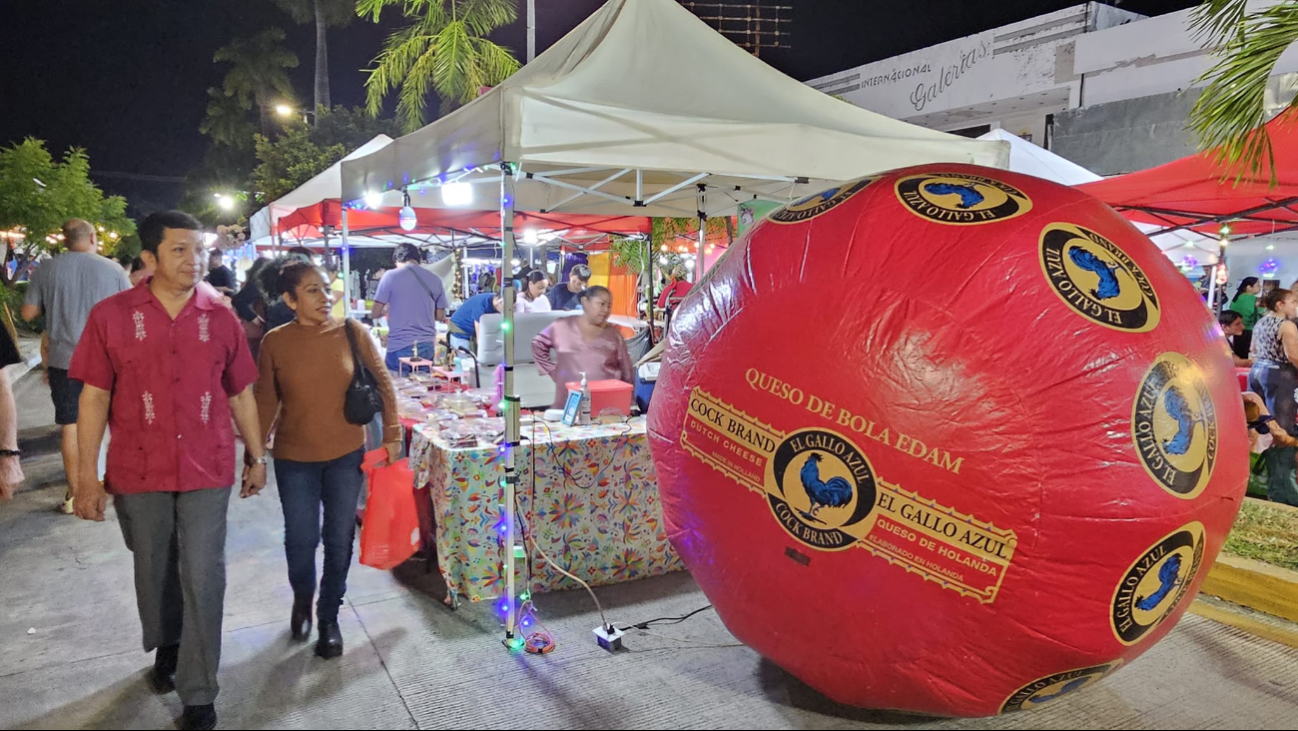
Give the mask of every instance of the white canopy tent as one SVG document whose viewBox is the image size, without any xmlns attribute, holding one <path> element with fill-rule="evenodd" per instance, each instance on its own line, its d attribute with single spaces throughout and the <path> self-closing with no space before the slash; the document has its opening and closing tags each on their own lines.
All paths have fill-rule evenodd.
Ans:
<svg viewBox="0 0 1298 731">
<path fill-rule="evenodd" d="M 301 208 L 312 206 L 327 200 L 340 200 L 342 196 L 342 166 L 346 161 L 367 156 L 391 144 L 394 140 L 386 135 L 380 134 L 295 189 L 256 212 L 249 220 L 249 240 L 255 242 L 263 241 L 268 244 L 276 232 L 276 225 L 280 219 Z"/>
<path fill-rule="evenodd" d="M 410 195 L 413 200 L 440 199 L 446 204 L 501 210 L 505 262 L 514 256 L 514 210 L 678 217 L 731 215 L 742 201 L 761 199 L 785 203 L 875 172 L 922 163 L 970 163 L 1004 168 L 1008 163 L 1007 144 L 971 140 L 899 122 L 837 100 L 781 74 L 727 40 L 673 0 L 612 0 L 522 70 L 458 111 L 367 156 L 343 162 L 342 196 L 346 204 L 384 195 L 385 206 Z M 512 382 L 514 289 L 506 276 L 504 295 L 506 441 L 504 445 L 504 552 L 507 598 L 506 641 L 517 648 L 514 575 L 516 455 L 519 440 L 518 399 Z M 700 224 L 699 274 L 706 226 Z M 474 196 L 471 191 L 484 184 L 492 193 Z"/>
<path fill-rule="evenodd" d="M 1102 177 L 1079 165 L 1002 129 L 995 129 L 981 136 L 981 140 L 1006 142 L 1010 145 L 1009 171 L 1030 175 L 1072 187 L 1100 180 Z M 1180 231 L 1150 237 L 1152 241 L 1171 258 L 1183 256 L 1191 250 L 1215 254 L 1218 244 L 1192 232 Z M 1148 235 L 1160 227 L 1133 221 L 1136 227 Z"/>
</svg>

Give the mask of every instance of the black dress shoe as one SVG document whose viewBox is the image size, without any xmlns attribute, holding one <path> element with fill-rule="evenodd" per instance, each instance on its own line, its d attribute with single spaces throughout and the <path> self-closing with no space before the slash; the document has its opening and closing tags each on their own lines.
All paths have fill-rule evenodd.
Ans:
<svg viewBox="0 0 1298 731">
<path fill-rule="evenodd" d="M 319 638 L 315 650 L 317 656 L 324 659 L 331 659 L 339 657 L 343 654 L 343 642 L 339 626 L 336 621 L 330 622 L 321 621 L 319 627 Z"/>
<path fill-rule="evenodd" d="M 216 728 L 217 722 L 217 716 L 213 704 L 197 706 L 185 706 L 180 722 L 181 731 L 210 731 Z"/>
<path fill-rule="evenodd" d="M 175 692 L 174 678 L 178 663 L 179 645 L 172 645 L 157 648 L 155 652 L 155 662 L 154 667 L 149 674 L 149 681 L 156 693 L 163 695 Z"/>
<path fill-rule="evenodd" d="M 309 639 L 312 621 L 312 603 L 311 599 L 295 601 L 290 620 L 292 639 L 297 642 L 303 642 Z"/>
</svg>

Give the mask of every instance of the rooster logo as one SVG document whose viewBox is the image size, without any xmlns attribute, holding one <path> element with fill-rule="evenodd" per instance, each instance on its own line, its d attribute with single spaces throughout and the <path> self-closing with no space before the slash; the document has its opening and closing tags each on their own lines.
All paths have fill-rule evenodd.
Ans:
<svg viewBox="0 0 1298 731">
<path fill-rule="evenodd" d="M 1133 402 L 1131 432 L 1135 455 L 1155 483 L 1175 496 L 1185 499 L 1197 497 L 1207 486 L 1215 466 L 1218 448 L 1218 420 L 1203 370 L 1179 353 L 1162 353 L 1142 378 Z"/>
<path fill-rule="evenodd" d="M 824 507 L 834 508 L 844 507 L 850 503 L 855 491 L 849 481 L 841 477 L 831 477 L 827 482 L 821 479 L 819 466 L 823 458 L 819 453 L 813 452 L 808 456 L 800 472 L 801 484 L 811 503 L 810 511 L 799 511 L 802 516 L 810 521 L 824 524 L 816 515 Z"/>
<path fill-rule="evenodd" d="M 1040 237 L 1039 261 L 1048 285 L 1068 308 L 1095 325 L 1124 332 L 1149 332 L 1158 325 L 1161 315 L 1158 295 L 1149 279 L 1137 263 L 1118 245 L 1096 232 L 1073 224 L 1063 222 L 1047 224 Z"/>
<path fill-rule="evenodd" d="M 1025 686 L 1007 699 L 1000 710 L 1004 713 L 1039 707 L 1090 686 L 1114 671 L 1124 663 L 1121 659 L 1110 663 L 1058 673 L 1041 678 Z"/>
<path fill-rule="evenodd" d="M 1171 593 L 1183 583 L 1180 575 L 1182 564 L 1181 555 L 1175 554 L 1162 564 L 1158 574 L 1159 584 L 1158 588 L 1147 597 L 1137 596 L 1135 603 L 1136 608 L 1147 612 L 1154 611 Z"/>
<path fill-rule="evenodd" d="M 1022 191 L 1001 180 L 980 175 L 951 172 L 938 172 L 900 177 L 895 187 L 897 197 L 900 202 L 918 216 L 932 222 L 954 225 L 979 225 L 1008 220 L 1026 214 L 1032 207 L 1032 202 Z"/>
<path fill-rule="evenodd" d="M 1120 283 L 1115 273 L 1120 268 L 1116 265 L 1108 263 L 1087 249 L 1080 247 L 1074 247 L 1069 252 L 1069 257 L 1073 263 L 1082 269 L 1095 274 L 1098 278 L 1098 285 L 1090 291 L 1091 296 L 1100 301 L 1108 300 L 1118 297 L 1121 293 Z"/>
<path fill-rule="evenodd" d="M 974 208 L 985 201 L 986 197 L 971 185 L 942 182 L 930 183 L 924 186 L 925 191 L 934 196 L 958 195 L 962 201 L 957 207 L 966 210 Z"/>
<path fill-rule="evenodd" d="M 809 429 L 791 433 L 776 448 L 771 460 L 767 486 L 768 501 L 775 517 L 784 529 L 803 544 L 815 549 L 833 551 L 846 549 L 856 544 L 871 528 L 873 521 L 867 520 L 874 510 L 877 493 L 876 479 L 868 458 L 850 440 L 838 433 L 821 429 Z"/>
<path fill-rule="evenodd" d="M 820 215 L 841 204 L 865 188 L 878 178 L 870 177 L 805 197 L 783 208 L 773 212 L 768 216 L 768 220 L 784 224 L 800 223 Z"/>
<path fill-rule="evenodd" d="M 1186 397 L 1178 387 L 1174 385 L 1170 386 L 1164 396 L 1164 406 L 1169 416 L 1176 420 L 1178 427 L 1177 432 L 1169 439 L 1163 442 L 1163 450 L 1171 455 L 1181 456 L 1188 453 L 1194 436 L 1195 427 L 1203 422 L 1203 417 L 1194 411 Z"/>
<path fill-rule="evenodd" d="M 1113 596 L 1111 620 L 1114 633 L 1118 640 L 1128 646 L 1136 644 L 1170 617 L 1185 598 L 1192 583 L 1202 567 L 1205 548 L 1205 532 L 1202 524 L 1196 521 L 1188 524 L 1165 536 L 1137 557 L 1128 570 L 1119 580 Z"/>
</svg>

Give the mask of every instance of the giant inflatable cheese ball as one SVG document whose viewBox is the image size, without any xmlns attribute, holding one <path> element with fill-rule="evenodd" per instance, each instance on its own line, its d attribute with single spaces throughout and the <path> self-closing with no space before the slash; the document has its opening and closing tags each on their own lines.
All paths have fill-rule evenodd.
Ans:
<svg viewBox="0 0 1298 731">
<path fill-rule="evenodd" d="M 1248 444 L 1240 394 L 1219 330 L 1189 282 L 1149 240 L 1099 200 L 1038 178 L 964 165 L 929 165 L 871 177 L 795 202 L 760 223 L 693 289 L 674 318 L 649 421 L 669 537 L 729 629 L 742 641 L 836 702 L 938 715 L 982 716 L 1037 707 L 1095 682 L 1139 656 L 1170 631 L 1191 602 L 1232 525 L 1246 486 Z"/>
</svg>

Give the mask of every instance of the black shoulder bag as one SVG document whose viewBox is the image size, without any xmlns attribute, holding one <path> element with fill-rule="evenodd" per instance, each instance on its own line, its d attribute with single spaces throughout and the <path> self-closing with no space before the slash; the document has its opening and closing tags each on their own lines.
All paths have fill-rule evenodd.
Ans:
<svg viewBox="0 0 1298 731">
<path fill-rule="evenodd" d="M 357 341 L 352 325 L 352 320 L 348 319 L 344 325 L 354 363 L 354 374 L 345 396 L 344 415 L 349 424 L 366 426 L 383 409 L 376 378 L 362 362 L 359 354 Z"/>
</svg>

